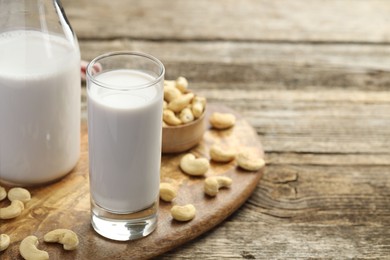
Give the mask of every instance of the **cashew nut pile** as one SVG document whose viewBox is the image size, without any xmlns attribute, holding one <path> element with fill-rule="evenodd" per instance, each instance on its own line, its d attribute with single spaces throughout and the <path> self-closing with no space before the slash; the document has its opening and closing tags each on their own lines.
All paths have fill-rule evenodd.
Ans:
<svg viewBox="0 0 390 260">
<path fill-rule="evenodd" d="M 189 123 L 195 120 L 200 117 L 203 113 L 205 109 L 206 104 L 206 100 L 204 97 L 196 96 L 195 94 L 188 91 L 188 83 L 187 79 L 183 77 L 178 77 L 175 81 L 165 80 L 164 83 L 164 100 L 163 123 L 169 126 L 175 126 Z"/>
<path fill-rule="evenodd" d="M 160 187 L 159 192 L 160 197 L 163 201 L 170 202 L 177 196 L 177 191 L 175 187 L 172 184 L 168 183 L 160 183 Z"/>
<path fill-rule="evenodd" d="M 224 176 L 213 176 L 206 178 L 206 179 L 204 183 L 204 190 L 207 195 L 212 196 L 216 196 L 220 188 L 226 187 L 226 188 L 230 187 L 232 183 L 232 179 L 228 177 Z"/>
<path fill-rule="evenodd" d="M 188 205 L 180 206 L 176 205 L 171 208 L 171 214 L 174 219 L 178 221 L 182 221 L 183 222 L 192 220 L 195 217 L 196 213 L 196 208 L 191 204 L 186 204 Z"/>
<path fill-rule="evenodd" d="M 209 167 L 209 161 L 205 158 L 196 158 L 193 154 L 189 153 L 182 157 L 180 163 L 180 167 L 183 171 L 189 175 L 194 176 L 201 176 L 205 174 L 208 171 Z"/>
</svg>

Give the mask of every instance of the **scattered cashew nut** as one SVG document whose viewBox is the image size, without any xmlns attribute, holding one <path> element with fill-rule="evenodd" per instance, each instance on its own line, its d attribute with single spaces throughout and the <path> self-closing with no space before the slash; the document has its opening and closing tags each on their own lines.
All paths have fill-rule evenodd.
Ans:
<svg viewBox="0 0 390 260">
<path fill-rule="evenodd" d="M 76 249 L 79 243 L 78 237 L 76 233 L 71 230 L 67 229 L 56 229 L 49 232 L 44 235 L 44 241 L 47 242 L 57 242 L 63 244 L 63 248 L 66 250 L 72 250 Z"/>
<path fill-rule="evenodd" d="M 210 116 L 209 121 L 212 126 L 217 129 L 226 129 L 232 127 L 235 123 L 236 118 L 235 117 L 233 114 L 227 113 L 221 113 L 215 112 Z"/>
<path fill-rule="evenodd" d="M 188 123 L 192 121 L 194 121 L 194 119 L 195 119 L 191 109 L 189 108 L 184 108 L 180 113 L 179 117 L 182 123 Z"/>
<path fill-rule="evenodd" d="M 160 185 L 159 194 L 161 199 L 167 202 L 171 202 L 176 196 L 177 194 L 177 190 L 172 184 L 168 183 L 160 183 Z"/>
<path fill-rule="evenodd" d="M 204 190 L 207 195 L 212 196 L 216 196 L 220 188 L 226 187 L 230 187 L 232 183 L 232 179 L 228 177 L 224 176 L 213 176 L 205 179 L 204 186 Z"/>
<path fill-rule="evenodd" d="M 181 120 L 178 118 L 176 116 L 174 112 L 168 109 L 165 109 L 163 112 L 163 121 L 167 124 L 173 126 L 179 125 L 181 124 Z"/>
<path fill-rule="evenodd" d="M 168 105 L 168 109 L 169 109 L 175 112 L 179 112 L 189 105 L 194 96 L 194 94 L 192 93 L 187 93 L 189 94 L 185 94 L 171 101 Z"/>
<path fill-rule="evenodd" d="M 0 219 L 11 219 L 16 217 L 20 215 L 24 209 L 24 203 L 18 200 L 13 200 L 9 206 L 4 208 L 0 208 Z"/>
<path fill-rule="evenodd" d="M 215 144 L 211 146 L 209 153 L 212 160 L 218 162 L 228 162 L 232 161 L 235 157 L 236 156 L 236 152 L 234 150 L 230 149 L 217 145 L 216 146 Z"/>
<path fill-rule="evenodd" d="M 171 214 L 174 219 L 178 221 L 183 221 L 183 222 L 192 220 L 195 217 L 196 213 L 196 208 L 191 204 L 186 204 L 188 205 L 180 206 L 176 205 L 171 208 Z"/>
<path fill-rule="evenodd" d="M 248 151 L 244 152 L 240 152 L 236 157 L 236 160 L 239 167 L 243 168 L 244 170 L 251 171 L 256 171 L 260 169 L 265 166 L 265 162 L 264 159 L 256 157 L 251 153 Z"/>
<path fill-rule="evenodd" d="M 8 247 L 10 243 L 10 237 L 6 234 L 0 234 L 0 252 L 6 250 Z"/>
<path fill-rule="evenodd" d="M 20 253 L 24 259 L 29 260 L 45 260 L 49 259 L 49 255 L 46 251 L 40 250 L 37 247 L 39 243 L 38 240 L 39 239 L 35 236 L 29 236 L 25 238 L 24 238 L 21 243 L 19 249 Z"/>
<path fill-rule="evenodd" d="M 7 197 L 7 193 L 4 187 L 0 186 L 0 201 Z"/>
<path fill-rule="evenodd" d="M 180 90 L 183 94 L 184 93 L 187 91 L 188 86 L 188 82 L 186 78 L 181 76 L 177 78 L 175 82 L 176 84 L 176 88 Z"/>
<path fill-rule="evenodd" d="M 13 188 L 8 191 L 8 198 L 10 201 L 17 200 L 21 201 L 25 203 L 31 200 L 31 196 L 30 192 L 26 189 L 22 188 Z"/>
<path fill-rule="evenodd" d="M 209 163 L 208 159 L 204 158 L 196 158 L 193 154 L 189 153 L 188 153 L 181 158 L 180 164 L 180 168 L 186 173 L 193 176 L 199 176 L 203 175 L 208 171 L 209 167 Z"/>
</svg>

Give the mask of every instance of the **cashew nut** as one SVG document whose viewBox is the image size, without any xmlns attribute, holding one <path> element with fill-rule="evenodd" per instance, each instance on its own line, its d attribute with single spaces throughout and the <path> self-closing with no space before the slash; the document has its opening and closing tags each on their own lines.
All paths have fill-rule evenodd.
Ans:
<svg viewBox="0 0 390 260">
<path fill-rule="evenodd" d="M 176 196 L 177 194 L 177 190 L 172 184 L 168 183 L 160 183 L 160 187 L 159 191 L 160 197 L 161 199 L 167 202 L 171 202 Z"/>
<path fill-rule="evenodd" d="M 192 220 L 195 216 L 196 212 L 196 208 L 191 204 L 188 204 L 184 206 L 180 206 L 176 205 L 171 208 L 171 214 L 174 219 L 178 221 L 188 221 Z"/>
<path fill-rule="evenodd" d="M 66 250 L 74 250 L 78 246 L 79 242 L 77 234 L 71 230 L 67 229 L 56 229 L 49 232 L 44 235 L 44 241 L 47 242 L 57 242 L 63 244 L 63 248 Z"/>
<path fill-rule="evenodd" d="M 194 96 L 194 94 L 192 93 L 187 93 L 189 94 L 185 94 L 171 101 L 168 105 L 168 109 L 169 109 L 175 112 L 179 112 L 189 105 Z"/>
<path fill-rule="evenodd" d="M 10 237 L 6 234 L 0 234 L 0 252 L 3 251 L 8 248 L 8 247 L 10 243 Z"/>
<path fill-rule="evenodd" d="M 168 109 L 165 109 L 163 112 L 163 118 L 164 122 L 170 125 L 174 126 L 179 125 L 181 124 L 181 120 L 178 118 L 176 116 L 174 112 Z"/>
<path fill-rule="evenodd" d="M 184 123 L 188 123 L 194 120 L 194 116 L 190 108 L 186 107 L 188 108 L 184 108 L 180 113 L 179 117 L 181 121 L 182 122 Z"/>
<path fill-rule="evenodd" d="M 232 161 L 235 157 L 236 154 L 234 150 L 230 149 L 225 149 L 225 147 L 223 147 L 216 145 L 212 145 L 210 149 L 210 156 L 213 161 L 220 162 L 227 162 Z"/>
<path fill-rule="evenodd" d="M 204 190 L 207 195 L 212 196 L 216 196 L 220 188 L 226 187 L 230 187 L 232 183 L 232 179 L 228 177 L 224 176 L 214 176 L 206 178 L 206 179 L 204 183 Z"/>
<path fill-rule="evenodd" d="M 176 87 L 176 83 L 175 80 L 164 80 L 164 87 Z"/>
<path fill-rule="evenodd" d="M 4 187 L 0 186 L 0 201 L 7 197 L 7 193 Z"/>
<path fill-rule="evenodd" d="M 210 123 L 214 128 L 219 129 L 226 129 L 232 127 L 235 123 L 236 118 L 235 117 L 233 114 L 227 113 L 220 113 L 216 112 L 212 114 L 209 119 Z"/>
<path fill-rule="evenodd" d="M 29 236 L 25 238 L 24 238 L 21 243 L 19 249 L 20 253 L 24 259 L 29 260 L 45 260 L 49 259 L 49 255 L 46 251 L 40 250 L 37 247 L 39 243 L 38 240 L 39 239 L 35 236 Z"/>
<path fill-rule="evenodd" d="M 193 176 L 199 176 L 203 175 L 208 171 L 209 167 L 209 161 L 205 158 L 196 158 L 193 154 L 189 153 L 188 153 L 181 158 L 180 164 L 180 168 L 186 173 Z"/>
<path fill-rule="evenodd" d="M 20 215 L 24 209 L 24 203 L 18 200 L 13 200 L 9 206 L 4 208 L 0 208 L 0 219 L 11 219 L 16 217 Z"/>
<path fill-rule="evenodd" d="M 163 109 L 167 109 L 168 105 L 168 104 L 164 99 L 163 104 Z"/>
<path fill-rule="evenodd" d="M 184 93 L 187 91 L 188 86 L 188 82 L 186 78 L 181 76 L 177 78 L 175 84 L 176 82 L 176 88 L 180 90 L 183 94 Z"/>
<path fill-rule="evenodd" d="M 244 152 L 240 152 L 236 157 L 236 159 L 238 166 L 239 166 L 245 170 L 250 171 L 256 171 L 260 169 L 265 166 L 265 162 L 262 158 L 258 158 L 248 151 Z"/>
<path fill-rule="evenodd" d="M 31 196 L 30 192 L 26 189 L 22 188 L 13 188 L 8 191 L 8 198 L 10 201 L 17 200 L 21 201 L 25 203 L 31 200 Z"/>
<path fill-rule="evenodd" d="M 170 102 L 180 97 L 182 94 L 179 89 L 175 88 L 176 87 L 165 86 L 164 89 L 164 100 L 167 100 L 165 101 Z"/>
<path fill-rule="evenodd" d="M 195 117 L 195 118 L 199 118 L 202 114 L 204 110 L 206 103 L 206 99 L 203 97 L 195 96 L 192 101 L 192 111 Z"/>
</svg>

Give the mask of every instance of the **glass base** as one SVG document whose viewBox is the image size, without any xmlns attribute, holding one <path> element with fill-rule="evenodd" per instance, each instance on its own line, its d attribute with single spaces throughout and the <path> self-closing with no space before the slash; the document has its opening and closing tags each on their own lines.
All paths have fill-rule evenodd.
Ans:
<svg viewBox="0 0 390 260">
<path fill-rule="evenodd" d="M 157 225 L 157 216 L 158 200 L 149 207 L 141 211 L 124 214 L 119 214 L 107 211 L 99 206 L 91 199 L 91 224 L 96 232 L 106 238 L 119 241 L 126 241 L 133 240 L 145 237 L 154 231 Z"/>
</svg>

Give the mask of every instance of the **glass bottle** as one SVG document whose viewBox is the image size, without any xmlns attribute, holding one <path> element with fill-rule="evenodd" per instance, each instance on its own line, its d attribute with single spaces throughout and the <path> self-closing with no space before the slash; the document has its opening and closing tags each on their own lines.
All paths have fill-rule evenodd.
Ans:
<svg viewBox="0 0 390 260">
<path fill-rule="evenodd" d="M 57 179 L 69 173 L 74 167 L 79 159 L 80 150 L 80 52 L 76 36 L 69 23 L 59 0 L 0 0 L 0 181 L 25 186 L 46 183 Z"/>
</svg>

